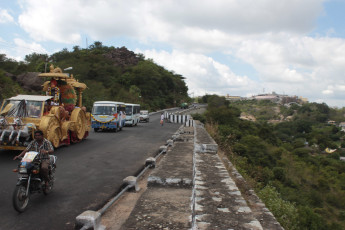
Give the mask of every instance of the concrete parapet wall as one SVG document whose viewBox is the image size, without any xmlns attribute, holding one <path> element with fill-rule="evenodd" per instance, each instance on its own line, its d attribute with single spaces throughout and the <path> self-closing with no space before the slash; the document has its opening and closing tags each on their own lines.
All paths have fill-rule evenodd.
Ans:
<svg viewBox="0 0 345 230">
<path fill-rule="evenodd" d="M 255 193 L 253 189 L 249 187 L 245 180 L 242 176 L 236 169 L 233 164 L 229 161 L 227 157 L 223 156 L 222 159 L 231 176 L 234 180 L 235 182 L 243 193 L 242 195 L 245 197 L 246 201 L 251 208 L 252 212 L 256 219 L 260 220 L 261 225 L 265 229 L 272 229 L 279 230 L 283 229 L 280 224 L 269 210 L 261 200 Z"/>
<path fill-rule="evenodd" d="M 279 230 L 283 229 L 265 205 L 248 185 L 229 160 L 225 157 L 221 160 L 218 154 L 218 146 L 211 136 L 207 132 L 204 127 L 200 122 L 196 122 L 195 129 L 195 160 L 194 207 L 194 217 L 193 227 L 197 229 L 253 229 L 257 230 L 262 229 Z M 240 192 L 245 190 L 245 195 Z"/>
</svg>

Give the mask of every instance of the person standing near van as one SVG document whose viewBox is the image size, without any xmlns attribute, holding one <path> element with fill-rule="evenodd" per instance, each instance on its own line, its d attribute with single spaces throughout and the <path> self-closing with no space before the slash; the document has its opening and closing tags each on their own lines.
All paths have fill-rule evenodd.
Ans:
<svg viewBox="0 0 345 230">
<path fill-rule="evenodd" d="M 163 126 L 164 120 L 164 115 L 165 114 L 161 113 L 160 123 L 162 127 Z"/>
</svg>

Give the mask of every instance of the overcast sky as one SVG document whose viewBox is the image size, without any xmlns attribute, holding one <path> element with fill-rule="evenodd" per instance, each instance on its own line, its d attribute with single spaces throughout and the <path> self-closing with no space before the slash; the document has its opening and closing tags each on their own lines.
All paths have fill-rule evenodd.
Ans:
<svg viewBox="0 0 345 230">
<path fill-rule="evenodd" d="M 167 69 L 184 76 L 191 95 L 217 94 L 221 95 L 250 96 L 270 92 L 306 97 L 312 102 L 324 102 L 331 106 L 345 107 L 345 0 L 161 0 L 54 0 L 0 0 L 0 53 L 5 53 L 7 57 L 21 60 L 31 52 L 51 54 L 66 48 L 71 51 L 73 46 L 85 47 L 99 41 L 108 46 L 120 47 L 124 46 L 137 53 L 141 53 Z"/>
</svg>

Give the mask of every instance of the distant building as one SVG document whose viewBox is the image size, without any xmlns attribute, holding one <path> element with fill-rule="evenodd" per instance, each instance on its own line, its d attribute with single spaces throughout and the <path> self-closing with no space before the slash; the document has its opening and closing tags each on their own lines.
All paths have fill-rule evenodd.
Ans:
<svg viewBox="0 0 345 230">
<path fill-rule="evenodd" d="M 308 101 L 308 99 L 300 96 L 298 97 L 301 102 L 303 103 L 307 103 Z"/>
<path fill-rule="evenodd" d="M 293 96 L 283 95 L 282 94 L 280 103 L 286 105 L 286 104 L 290 104 L 290 105 L 294 103 L 298 104 L 299 102 L 299 100 L 297 96 Z"/>
<path fill-rule="evenodd" d="M 231 101 L 239 101 L 245 99 L 240 96 L 230 96 L 228 93 L 225 97 L 226 100 Z"/>
<path fill-rule="evenodd" d="M 288 106 L 293 103 L 300 105 L 303 103 L 308 102 L 307 98 L 305 98 L 298 96 L 291 96 L 283 94 L 278 94 L 275 92 L 273 92 L 269 94 L 260 94 L 249 97 L 234 96 L 230 96 L 228 93 L 225 97 L 226 100 L 231 101 L 250 100 L 268 100 L 277 103 L 284 104 L 284 105 L 288 104 Z"/>
<path fill-rule="evenodd" d="M 256 100 L 269 100 L 273 102 L 279 102 L 280 99 L 278 94 L 261 94 L 251 97 Z"/>
<path fill-rule="evenodd" d="M 336 125 L 336 122 L 332 120 L 327 121 L 327 123 L 331 125 Z"/>
</svg>

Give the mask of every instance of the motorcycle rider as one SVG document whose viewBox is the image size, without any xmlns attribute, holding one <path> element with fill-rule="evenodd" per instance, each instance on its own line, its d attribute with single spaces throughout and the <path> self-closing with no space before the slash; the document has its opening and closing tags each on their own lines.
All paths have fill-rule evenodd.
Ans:
<svg viewBox="0 0 345 230">
<path fill-rule="evenodd" d="M 16 159 L 24 156 L 26 152 L 31 151 L 35 151 L 39 153 L 37 158 L 41 160 L 40 170 L 40 174 L 43 179 L 45 182 L 46 188 L 48 187 L 49 179 L 49 171 L 50 159 L 49 154 L 51 154 L 55 151 L 50 141 L 44 138 L 43 133 L 41 130 L 36 130 L 34 133 L 34 141 L 30 142 L 26 149 L 22 151 L 19 155 L 14 157 L 13 160 L 17 160 Z"/>
</svg>

